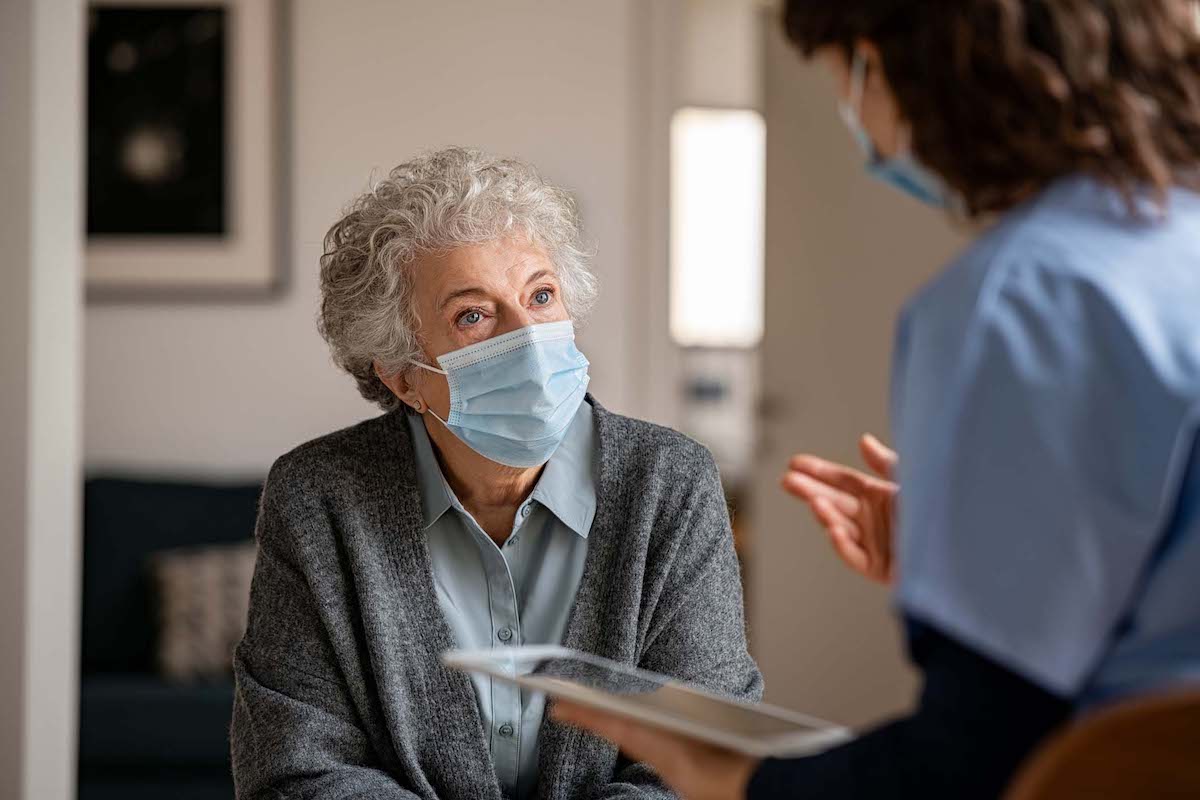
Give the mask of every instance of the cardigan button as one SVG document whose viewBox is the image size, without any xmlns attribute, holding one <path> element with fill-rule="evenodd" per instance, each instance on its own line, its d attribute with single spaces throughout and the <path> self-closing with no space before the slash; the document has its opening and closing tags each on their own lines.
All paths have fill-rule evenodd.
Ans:
<svg viewBox="0 0 1200 800">
<path fill-rule="evenodd" d="M 507 642 L 511 640 L 513 635 L 512 631 L 509 627 L 505 627 L 500 629 L 497 633 L 499 640 L 503 642 Z"/>
</svg>

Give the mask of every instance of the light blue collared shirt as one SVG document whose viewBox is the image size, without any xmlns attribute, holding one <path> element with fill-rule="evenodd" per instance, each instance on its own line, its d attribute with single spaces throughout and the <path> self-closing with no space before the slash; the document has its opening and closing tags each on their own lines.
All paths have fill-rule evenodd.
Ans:
<svg viewBox="0 0 1200 800">
<path fill-rule="evenodd" d="M 998 223 L 907 306 L 898 329 L 892 409 L 900 460 L 899 603 L 904 611 L 1038 684 L 1085 706 L 1103 699 L 1200 679 L 1200 194 L 1173 190 L 1166 220 L 1133 217 L 1117 193 L 1087 178 L 1064 179 Z"/>
<path fill-rule="evenodd" d="M 584 401 L 570 425 L 566 437 L 549 460 L 529 497 L 518 509 L 511 534 L 499 548 L 461 504 L 445 480 L 421 417 L 409 414 L 424 521 L 439 603 L 459 647 L 473 649 L 501 648 L 521 644 L 560 644 L 583 572 L 589 531 L 596 511 L 595 479 L 596 467 L 593 418 L 591 403 Z M 538 739 L 545 699 L 483 676 L 471 675 L 500 785 L 506 797 L 524 800 L 535 793 L 538 771 Z"/>
</svg>

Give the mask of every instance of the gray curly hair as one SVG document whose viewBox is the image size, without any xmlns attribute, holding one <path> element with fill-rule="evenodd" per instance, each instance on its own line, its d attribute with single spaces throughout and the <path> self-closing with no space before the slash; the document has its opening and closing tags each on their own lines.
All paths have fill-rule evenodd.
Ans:
<svg viewBox="0 0 1200 800">
<path fill-rule="evenodd" d="M 390 411 L 400 406 L 400 400 L 377 378 L 375 364 L 383 375 L 396 375 L 421 358 L 411 265 L 419 256 L 521 235 L 543 249 L 557 269 L 564 303 L 571 319 L 581 323 L 595 300 L 598 284 L 589 267 L 591 252 L 584 246 L 582 228 L 575 200 L 564 190 L 544 180 L 532 166 L 519 160 L 495 157 L 473 149 L 453 147 L 423 155 L 398 166 L 356 199 L 325 235 L 320 274 L 322 300 L 318 328 L 331 349 L 333 360 L 356 379 L 361 396 Z"/>
</svg>

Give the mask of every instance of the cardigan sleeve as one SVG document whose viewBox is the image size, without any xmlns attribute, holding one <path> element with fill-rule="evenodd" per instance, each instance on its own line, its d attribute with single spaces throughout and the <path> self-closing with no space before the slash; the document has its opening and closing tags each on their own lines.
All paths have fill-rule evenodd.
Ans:
<svg viewBox="0 0 1200 800">
<path fill-rule="evenodd" d="M 374 800 L 416 800 L 416 795 L 406 790 L 377 762 L 371 742 L 358 723 L 349 691 L 339 672 L 315 601 L 292 552 L 297 525 L 280 511 L 276 499 L 279 480 L 267 480 L 256 530 L 258 552 L 252 586 L 247 631 L 234 655 L 235 693 L 231 734 L 233 775 L 238 800 L 265 798 L 347 798 L 370 797 Z"/>
<path fill-rule="evenodd" d="M 728 508 L 716 464 L 708 450 L 696 444 L 699 451 L 686 500 L 672 522 L 673 552 L 659 598 L 654 608 L 640 658 L 640 667 L 701 685 L 708 690 L 743 700 L 760 701 L 763 689 L 762 675 L 748 650 L 740 563 L 735 550 Z"/>
<path fill-rule="evenodd" d="M 762 697 L 763 679 L 747 647 L 740 563 L 735 551 L 728 508 L 716 465 L 708 451 L 698 445 L 697 472 L 686 500 L 671 522 L 674 551 L 660 598 L 656 604 L 638 667 L 668 675 L 738 699 L 758 702 Z M 621 798 L 675 797 L 662 786 L 651 768 L 622 758 L 613 781 L 595 796 L 609 800 Z"/>
</svg>

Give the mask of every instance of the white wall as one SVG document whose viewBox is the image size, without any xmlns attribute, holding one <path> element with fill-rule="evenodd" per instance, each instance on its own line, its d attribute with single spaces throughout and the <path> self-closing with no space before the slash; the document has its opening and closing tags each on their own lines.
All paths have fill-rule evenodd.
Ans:
<svg viewBox="0 0 1200 800">
<path fill-rule="evenodd" d="M 0 797 L 34 800 L 67 800 L 74 797 L 78 647 L 79 367 L 81 234 L 80 194 L 83 14 L 80 0 L 8 0 L 0 5 L 0 186 L 0 240 L 3 289 L 0 293 L 0 507 Z"/>
<path fill-rule="evenodd" d="M 164 470 L 188 474 L 260 473 L 277 456 L 297 443 L 376 413 L 358 396 L 351 379 L 333 368 L 315 328 L 317 263 L 323 234 L 347 200 L 366 186 L 371 170 L 384 171 L 420 150 L 457 143 L 527 158 L 577 194 L 591 236 L 598 244 L 597 266 L 603 296 L 580 342 L 593 364 L 593 392 L 610 408 L 637 413 L 650 404 L 655 384 L 643 343 L 663 330 L 639 285 L 650 270 L 645 192 L 647 77 L 640 71 L 654 42 L 642 32 L 650 4 L 629 0 L 551 2 L 530 0 L 483 3 L 466 0 L 357 0 L 350 2 L 294 0 L 291 23 L 291 189 L 288 211 L 291 289 L 277 302 L 234 305 L 90 305 L 86 314 L 85 448 L 89 469 Z"/>
</svg>

